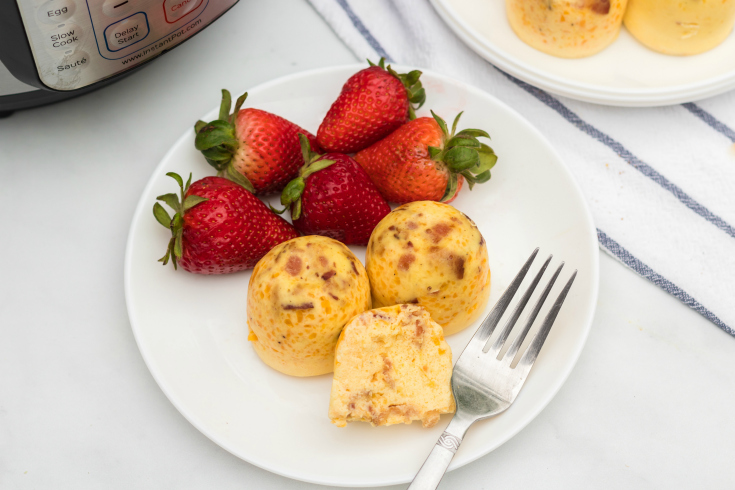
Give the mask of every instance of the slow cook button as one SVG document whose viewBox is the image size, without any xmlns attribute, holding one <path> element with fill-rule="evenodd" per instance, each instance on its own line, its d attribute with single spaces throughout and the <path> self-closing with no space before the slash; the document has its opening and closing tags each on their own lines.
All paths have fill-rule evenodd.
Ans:
<svg viewBox="0 0 735 490">
<path fill-rule="evenodd" d="M 48 47 L 53 50 L 64 50 L 73 49 L 82 43 L 83 30 L 78 25 L 67 23 L 61 28 L 48 33 L 46 38 L 47 46 Z"/>
<path fill-rule="evenodd" d="M 72 16 L 75 10 L 75 4 L 73 0 L 50 0 L 40 6 L 37 12 L 37 17 L 39 21 L 48 24 L 57 24 L 64 21 Z"/>
<path fill-rule="evenodd" d="M 148 23 L 146 14 L 141 11 L 131 16 L 116 23 L 112 24 L 105 29 L 105 38 L 107 45 L 109 51 L 117 51 L 143 40 L 149 33 Z"/>
<path fill-rule="evenodd" d="M 201 6 L 204 0 L 164 0 L 164 12 L 167 23 L 174 23 L 186 15 L 192 12 Z"/>
</svg>

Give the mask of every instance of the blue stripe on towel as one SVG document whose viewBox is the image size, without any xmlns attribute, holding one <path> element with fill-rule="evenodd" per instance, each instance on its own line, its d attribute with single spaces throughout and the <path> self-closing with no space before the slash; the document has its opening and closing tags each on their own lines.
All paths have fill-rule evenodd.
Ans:
<svg viewBox="0 0 735 490">
<path fill-rule="evenodd" d="M 735 228 L 724 220 L 699 203 L 677 186 L 653 168 L 634 155 L 620 143 L 583 120 L 575 113 L 568 108 L 557 99 L 541 89 L 536 88 L 502 71 L 498 70 L 509 79 L 555 111 L 580 130 L 604 144 L 614 151 L 633 167 L 671 193 L 681 202 L 691 210 L 711 223 L 735 239 Z"/>
<path fill-rule="evenodd" d="M 394 61 L 387 53 L 377 40 L 375 39 L 367 28 L 362 22 L 360 18 L 357 16 L 349 5 L 346 0 L 335 0 L 345 12 L 354 26 L 363 37 L 377 53 L 380 56 L 390 62 Z"/>
<path fill-rule="evenodd" d="M 712 128 L 719 132 L 729 139 L 735 144 L 735 131 L 723 123 L 694 103 L 685 103 L 681 105 L 699 118 Z"/>
<path fill-rule="evenodd" d="M 627 250 L 599 229 L 597 229 L 598 239 L 601 245 L 608 251 L 626 265 L 645 278 L 649 280 L 693 309 L 715 324 L 728 334 L 735 337 L 735 330 L 727 325 L 714 314 L 681 288 L 654 271 L 648 266 L 635 257 Z"/>
</svg>

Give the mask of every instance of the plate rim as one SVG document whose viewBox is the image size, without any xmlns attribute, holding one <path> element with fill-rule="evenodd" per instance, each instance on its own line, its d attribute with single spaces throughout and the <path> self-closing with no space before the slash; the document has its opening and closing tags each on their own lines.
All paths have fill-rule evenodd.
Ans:
<svg viewBox="0 0 735 490">
<path fill-rule="evenodd" d="M 566 79 L 538 70 L 524 61 L 517 60 L 489 43 L 457 13 L 448 0 L 429 0 L 444 23 L 469 47 L 477 54 L 502 70 L 534 86 L 556 94 L 582 101 L 605 105 L 624 107 L 657 107 L 692 102 L 724 93 L 735 88 L 735 69 L 728 73 L 704 80 L 661 89 L 633 88 L 616 88 L 602 89 L 593 84 Z"/>
<path fill-rule="evenodd" d="M 150 203 L 144 202 L 143 196 L 149 194 L 165 164 L 176 150 L 190 135 L 185 131 L 169 148 L 151 173 L 146 184 L 140 194 L 129 225 L 124 259 L 123 278 L 126 309 L 137 347 L 149 372 L 168 400 L 186 420 L 208 439 L 237 458 L 272 473 L 298 481 L 329 486 L 360 487 L 386 486 L 406 483 L 411 480 L 384 479 L 363 484 L 341 479 L 321 480 L 298 475 L 250 456 L 244 458 L 238 450 L 198 423 L 197 419 L 175 397 L 168 388 L 140 337 L 140 326 L 136 321 L 136 309 L 132 299 L 131 270 L 135 229 Z M 430 76 L 461 87 L 479 96 L 489 98 L 522 120 L 548 148 L 560 164 L 560 169 L 565 172 L 581 202 L 586 224 L 594 233 L 594 243 L 590 250 L 594 268 L 590 271 L 592 288 L 591 303 L 582 334 L 577 339 L 577 345 L 569 362 L 548 393 L 509 435 L 495 444 L 490 445 L 460 464 L 455 459 L 446 471 L 452 471 L 473 462 L 495 450 L 525 428 L 553 399 L 564 384 L 574 368 L 587 341 L 597 307 L 599 291 L 599 249 L 596 230 L 590 209 L 579 184 L 569 168 L 549 140 L 527 119 L 503 101 L 473 85 L 431 70 L 404 65 L 394 64 L 397 69 L 406 70 L 419 69 Z M 267 89 L 274 85 L 302 78 L 317 76 L 325 73 L 365 69 L 363 62 L 354 64 L 334 65 L 287 74 L 255 85 L 246 91 L 250 93 Z M 209 114 L 217 112 L 218 106 L 205 113 L 204 118 Z M 430 450 L 427 446 L 427 456 Z"/>
</svg>

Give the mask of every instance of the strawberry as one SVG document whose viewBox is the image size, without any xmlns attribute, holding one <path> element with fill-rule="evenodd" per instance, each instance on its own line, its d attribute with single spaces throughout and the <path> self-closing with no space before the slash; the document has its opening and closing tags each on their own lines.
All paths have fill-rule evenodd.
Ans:
<svg viewBox="0 0 735 490">
<path fill-rule="evenodd" d="M 266 194 L 280 191 L 297 173 L 303 163 L 298 134 L 306 134 L 315 152 L 320 150 L 315 137 L 297 125 L 277 115 L 254 108 L 240 109 L 247 96 L 247 92 L 236 100 L 234 114 L 229 114 L 231 103 L 231 96 L 227 90 L 223 90 L 219 118 L 209 123 L 199 120 L 195 126 L 196 138 L 194 147 L 202 152 L 208 163 L 218 170 L 218 174 L 240 184 L 255 194 Z"/>
<path fill-rule="evenodd" d="M 175 179 L 181 189 L 181 200 L 173 193 L 157 197 L 176 212 L 172 219 L 158 201 L 154 204 L 153 213 L 158 222 L 172 231 L 172 236 L 165 255 L 159 261 L 166 265 L 170 257 L 175 269 L 179 265 L 189 272 L 201 274 L 224 274 L 251 268 L 275 245 L 299 236 L 296 230 L 287 222 L 273 213 L 253 194 L 238 184 L 220 177 L 206 177 L 191 184 L 191 174 L 185 186 L 179 174 L 171 172 L 166 174 Z"/>
<path fill-rule="evenodd" d="M 455 198 L 465 179 L 471 190 L 475 185 L 490 180 L 490 170 L 496 163 L 497 157 L 490 147 L 478 141 L 478 137 L 490 137 L 485 131 L 477 129 L 465 129 L 454 135 L 461 113 L 455 118 L 450 135 L 444 120 L 432 112 L 433 118 L 421 117 L 407 123 L 384 139 L 357 153 L 355 159 L 367 172 L 386 200 L 398 203 L 427 200 L 449 202 Z"/>
<path fill-rule="evenodd" d="M 374 228 L 391 210 L 365 171 L 349 156 L 337 153 L 317 154 L 310 151 L 309 142 L 304 136 L 300 136 L 304 159 L 307 163 L 302 167 L 297 178 L 291 181 L 285 188 L 281 197 L 281 202 L 288 210 L 290 206 L 294 227 L 305 235 L 320 235 L 330 237 L 346 244 L 366 245 Z"/>
<path fill-rule="evenodd" d="M 371 66 L 358 72 L 349 78 L 318 129 L 317 141 L 325 151 L 344 153 L 356 152 L 385 137 L 410 119 L 415 119 L 415 111 L 425 102 L 425 92 L 419 80 L 421 73 L 418 69 L 405 74 L 398 74 L 389 66 L 384 68 L 384 59 L 382 58 L 377 66 L 368 60 Z"/>
</svg>

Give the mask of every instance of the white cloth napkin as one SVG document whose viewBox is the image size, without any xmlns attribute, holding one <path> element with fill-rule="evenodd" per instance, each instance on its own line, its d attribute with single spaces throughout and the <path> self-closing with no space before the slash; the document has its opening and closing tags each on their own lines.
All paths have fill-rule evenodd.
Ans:
<svg viewBox="0 0 735 490">
<path fill-rule="evenodd" d="M 596 223 L 600 245 L 606 252 L 696 310 L 729 334 L 735 336 L 735 129 L 735 91 L 696 103 L 645 109 L 605 107 L 560 97 L 535 88 L 500 71 L 464 45 L 444 23 L 427 0 L 308 0 L 358 58 L 376 60 L 382 56 L 393 62 L 429 68 L 474 85 L 508 103 L 539 128 L 558 150 L 582 187 Z"/>
</svg>

